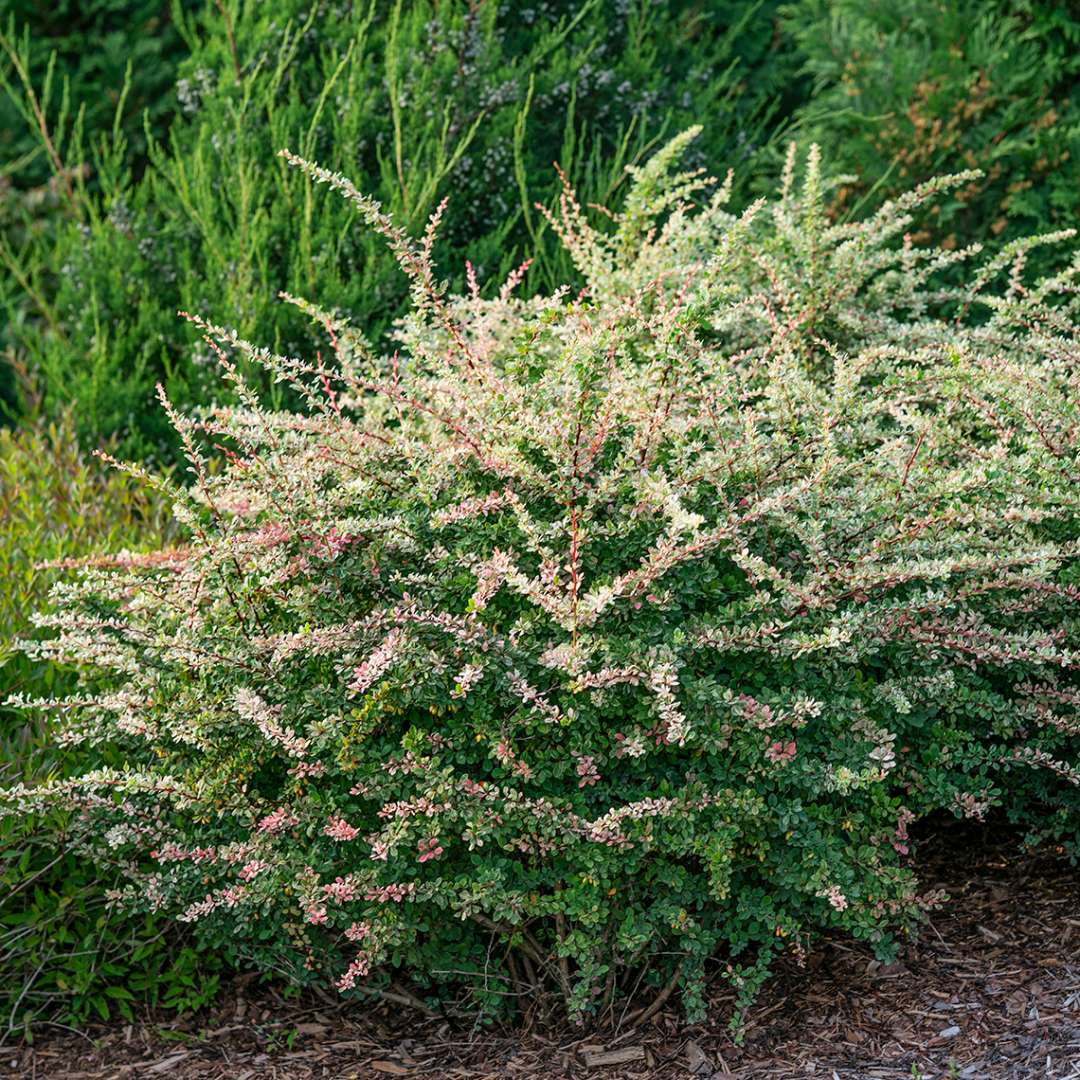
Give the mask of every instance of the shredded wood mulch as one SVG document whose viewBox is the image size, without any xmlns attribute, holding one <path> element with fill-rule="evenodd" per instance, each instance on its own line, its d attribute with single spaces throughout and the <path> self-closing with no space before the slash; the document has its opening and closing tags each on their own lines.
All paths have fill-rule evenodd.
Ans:
<svg viewBox="0 0 1080 1080">
<path fill-rule="evenodd" d="M 395 1005 L 343 1006 L 325 998 L 288 1001 L 241 978 L 221 1005 L 200 1015 L 94 1026 L 80 1032 L 56 1026 L 41 1027 L 33 1044 L 0 1045 L 0 1077 L 82 1080 L 296 1080 L 405 1077 L 466 1078 L 538 1078 L 752 1080 L 822 1077 L 831 1080 L 1080 1078 L 1080 870 L 966 833 L 922 841 L 938 854 L 923 860 L 922 883 L 946 889 L 951 897 L 900 961 L 883 967 L 867 948 L 840 938 L 826 939 L 800 968 L 784 967 L 763 994 L 749 1016 L 743 1043 L 736 1045 L 728 1029 L 730 994 L 718 988 L 709 1023 L 681 1024 L 674 1000 L 640 1026 L 596 1032 L 532 1027 L 476 1031 L 425 1018 Z"/>
</svg>

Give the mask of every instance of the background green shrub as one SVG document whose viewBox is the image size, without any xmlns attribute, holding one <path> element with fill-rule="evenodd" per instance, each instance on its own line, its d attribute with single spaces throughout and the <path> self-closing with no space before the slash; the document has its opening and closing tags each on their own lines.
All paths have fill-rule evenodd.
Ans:
<svg viewBox="0 0 1080 1080">
<path fill-rule="evenodd" d="M 773 3 L 654 4 L 630 0 L 594 0 L 586 4 L 544 0 L 534 5 L 413 2 L 350 4 L 289 0 L 281 4 L 204 4 L 173 19 L 190 52 L 177 73 L 177 115 L 165 139 L 150 142 L 148 170 L 139 179 L 123 137 L 103 139 L 66 163 L 87 165 L 98 189 L 79 198 L 67 221 L 8 259 L 21 274 L 6 287 L 9 346 L 44 382 L 50 409 L 77 401 L 80 435 L 88 440 L 119 432 L 127 454 L 169 455 L 168 430 L 150 403 L 157 378 L 179 404 L 205 403 L 222 392 L 197 337 L 174 313 L 196 309 L 297 353 L 317 346 L 308 324 L 276 299 L 280 290 L 319 295 L 325 306 L 345 311 L 376 338 L 403 309 L 406 293 L 385 251 L 360 228 L 348 207 L 322 200 L 305 177 L 287 170 L 273 156 L 285 144 L 349 173 L 410 228 L 419 226 L 443 196 L 450 196 L 439 254 L 446 273 L 460 285 L 467 251 L 481 280 L 497 279 L 529 253 L 535 260 L 524 287 L 550 287 L 565 276 L 566 262 L 532 203 L 549 203 L 558 187 L 550 164 L 557 158 L 587 199 L 609 200 L 623 181 L 623 169 L 674 125 L 709 116 L 708 159 L 744 166 L 761 152 L 778 113 L 786 60 L 776 41 Z"/>
<path fill-rule="evenodd" d="M 133 1001 L 185 1006 L 204 999 L 215 985 L 219 965 L 210 957 L 198 958 L 173 932 L 167 936 L 162 921 L 128 916 L 107 906 L 106 891 L 117 883 L 114 875 L 99 876 L 83 856 L 67 847 L 71 834 L 69 815 L 57 811 L 19 822 L 6 818 L 0 827 L 0 1029 L 22 1028 L 42 1014 L 79 1020 L 116 1011 L 127 1014 Z M 130 479 L 84 458 L 69 420 L 14 432 L 0 430 L 0 629 L 0 782 L 43 782 L 112 760 L 110 754 L 55 746 L 49 727 L 2 703 L 12 694 L 64 695 L 72 688 L 71 672 L 62 665 L 30 661 L 12 646 L 14 639 L 31 631 L 30 616 L 44 606 L 48 588 L 59 574 L 38 564 L 160 544 L 168 537 L 164 506 Z"/>
<path fill-rule="evenodd" d="M 176 67 L 185 54 L 184 44 L 173 23 L 170 0 L 52 0 L 48 4 L 29 0 L 7 0 L 3 9 L 7 41 L 25 60 L 25 74 L 53 120 L 59 120 L 62 105 L 69 121 L 82 112 L 82 129 L 88 133 L 110 130 L 127 82 L 122 124 L 136 162 L 145 160 L 144 121 L 155 134 L 163 132 L 175 107 L 174 84 Z M 6 77 L 15 83 L 0 99 L 0 144 L 6 148 L 2 172 L 24 188 L 47 182 L 53 171 L 34 119 L 24 116 L 25 95 L 16 85 L 22 80 L 7 55 Z M 62 136 L 71 130 L 68 124 L 60 122 L 56 133 Z M 193 8 L 190 1 L 176 5 L 182 10 Z M 62 155 L 67 147 L 61 140 L 57 148 Z"/>
<path fill-rule="evenodd" d="M 1066 5 L 1029 0 L 1019 3 L 987 3 L 982 0 L 903 0 L 887 4 L 867 4 L 852 0 L 809 0 L 784 7 L 784 24 L 814 85 L 810 99 L 797 110 L 799 137 L 818 141 L 838 172 L 852 174 L 853 181 L 839 190 L 833 213 L 846 214 L 872 207 L 930 177 L 976 167 L 984 173 L 914 223 L 920 243 L 932 238 L 948 247 L 961 247 L 976 241 L 998 246 L 1019 236 L 1075 225 L 1080 218 L 1080 12 Z"/>
<path fill-rule="evenodd" d="M 413 226 L 444 196 L 450 196 L 440 249 L 442 271 L 460 288 L 466 251 L 482 280 L 497 278 L 528 250 L 536 260 L 523 286 L 528 293 L 567 279 L 568 265 L 531 204 L 554 198 L 551 162 L 558 158 L 588 201 L 610 200 L 623 181 L 622 169 L 665 132 L 707 116 L 709 133 L 697 153 L 714 168 L 735 165 L 743 178 L 790 117 L 853 182 L 838 189 L 832 215 L 863 211 L 933 175 L 978 165 L 986 173 L 912 223 L 918 242 L 1003 244 L 1018 236 L 1073 224 L 1078 210 L 1080 20 L 1064 5 L 1031 0 L 1015 4 L 913 0 L 886 6 L 819 0 L 779 8 L 778 1 L 652 4 L 631 0 L 516 5 L 372 1 L 368 4 L 197 2 L 163 5 L 105 0 L 72 12 L 15 6 L 11 48 L 30 30 L 19 55 L 43 106 L 64 170 L 51 178 L 41 140 L 24 121 L 26 94 L 9 59 L 0 122 L 15 149 L 0 182 L 0 228 L 4 232 L 0 349 L 42 375 L 50 411 L 77 400 L 83 441 L 120 434 L 126 453 L 172 457 L 169 432 L 148 404 L 159 377 L 179 404 L 205 403 L 221 391 L 206 371 L 207 356 L 174 311 L 195 308 L 295 352 L 317 346 L 306 325 L 276 299 L 278 291 L 317 293 L 377 339 L 404 308 L 405 294 L 385 255 L 339 206 L 326 205 L 273 161 L 273 151 L 286 144 L 347 173 Z M 50 95 L 44 95 L 50 47 L 59 47 Z M 0 399 L 14 408 L 14 380 L 0 376 Z M 125 96 L 122 55 L 136 58 Z M 71 106 L 61 108 L 66 76 Z"/>
<path fill-rule="evenodd" d="M 128 167 L 137 176 L 146 167 L 147 133 L 161 138 L 175 107 L 175 68 L 187 51 L 171 20 L 169 0 L 60 0 L 49 4 L 12 0 L 4 6 L 0 29 L 0 178 L 0 295 L 5 298 L 6 318 L 0 321 L 0 354 L 10 353 L 18 336 L 7 323 L 10 318 L 21 318 L 27 308 L 48 319 L 52 317 L 48 284 L 35 271 L 59 239 L 52 232 L 80 214 L 75 203 L 99 191 L 100 177 L 88 170 L 89 147 L 108 137 L 122 141 Z M 0 362 L 0 409 L 9 415 L 17 409 L 17 381 L 8 367 Z M 193 6 L 188 0 L 175 0 L 177 11 Z M 79 366 L 72 356 L 69 367 Z"/>
</svg>

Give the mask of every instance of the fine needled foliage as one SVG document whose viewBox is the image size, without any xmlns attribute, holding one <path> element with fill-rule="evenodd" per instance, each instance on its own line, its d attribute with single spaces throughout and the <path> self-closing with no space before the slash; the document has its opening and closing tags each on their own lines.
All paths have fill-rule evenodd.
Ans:
<svg viewBox="0 0 1080 1080">
<path fill-rule="evenodd" d="M 903 231 L 924 202 L 972 176 L 933 182 L 859 223 L 830 226 L 816 150 L 801 171 L 790 155 L 778 198 L 737 215 L 725 209 L 729 186 L 677 168 L 691 131 L 634 171 L 621 212 L 586 213 L 568 188 L 551 220 L 580 276 L 579 286 L 517 301 L 518 271 L 498 290 L 445 291 L 430 258 L 439 216 L 414 240 L 345 179 L 286 153 L 287 162 L 338 191 L 391 248 L 411 285 L 413 311 L 397 326 L 397 351 L 381 356 L 336 315 L 296 299 L 326 337 L 324 350 L 299 359 L 276 355 L 195 317 L 241 404 L 185 418 L 161 398 L 184 444 L 194 484 L 169 491 L 190 538 L 183 550 L 86 567 L 78 581 L 56 587 L 48 637 L 25 648 L 81 665 L 82 692 L 63 701 L 23 703 L 58 716 L 66 741 L 124 748 L 127 765 L 6 792 L 9 812 L 61 804 L 81 813 L 83 850 L 126 869 L 128 904 L 172 915 L 266 971 L 448 1012 L 503 1010 L 542 986 L 568 1013 L 643 1019 L 678 992 L 688 1015 L 701 1015 L 708 978 L 728 978 L 745 1006 L 782 950 L 801 954 L 820 929 L 840 928 L 889 954 L 939 897 L 921 891 L 909 862 L 909 827 L 935 810 L 979 818 L 999 806 L 1038 838 L 1073 844 L 1077 820 L 1076 473 L 1078 344 L 1069 310 L 1078 267 L 1034 284 L 1024 279 L 1028 240 L 991 259 L 912 246 Z M 259 363 L 306 403 L 302 411 L 270 412 L 243 383 L 240 364 Z"/>
<path fill-rule="evenodd" d="M 0 171 L 0 347 L 40 377 L 49 414 L 73 403 L 83 445 L 116 436 L 125 455 L 173 462 L 178 447 L 152 395 L 159 379 L 180 409 L 220 401 L 225 391 L 195 329 L 173 318 L 176 308 L 194 310 L 284 353 L 308 353 L 317 341 L 304 315 L 276 300 L 283 287 L 347 312 L 375 340 L 405 308 L 408 291 L 381 239 L 358 227 L 351 206 L 323 193 L 273 155 L 283 145 L 348 175 L 382 201 L 400 225 L 417 232 L 445 194 L 454 193 L 438 243 L 458 281 L 467 256 L 485 284 L 499 280 L 528 256 L 533 260 L 522 291 L 545 291 L 562 282 L 567 266 L 533 204 L 557 198 L 555 159 L 591 201 L 612 202 L 627 162 L 638 162 L 696 116 L 711 115 L 708 156 L 748 166 L 759 159 L 781 119 L 789 52 L 774 31 L 777 2 L 672 0 L 549 0 L 527 5 L 469 0 L 283 0 L 269 5 L 236 0 L 195 0 L 167 5 L 187 59 L 150 66 L 170 84 L 154 95 L 173 115 L 166 132 L 152 115 L 141 140 L 146 83 L 137 61 L 128 81 L 113 79 L 97 96 L 115 106 L 78 113 L 79 86 L 37 76 L 33 41 L 0 29 L 0 134 L 8 111 L 23 118 L 39 154 L 14 172 L 7 197 Z M 4 368 L 0 366 L 0 400 L 18 401 Z"/>
</svg>

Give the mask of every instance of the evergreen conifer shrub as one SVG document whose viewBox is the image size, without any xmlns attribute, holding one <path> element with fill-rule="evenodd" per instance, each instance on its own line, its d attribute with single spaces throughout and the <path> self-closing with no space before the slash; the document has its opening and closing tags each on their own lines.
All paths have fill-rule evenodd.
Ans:
<svg viewBox="0 0 1080 1080">
<path fill-rule="evenodd" d="M 84 689 L 64 701 L 23 703 L 57 716 L 66 742 L 123 748 L 128 765 L 6 792 L 9 813 L 55 804 L 78 810 L 87 847 L 127 872 L 126 903 L 168 914 L 287 977 L 449 1010 L 497 1010 L 541 985 L 573 1015 L 600 1014 L 641 985 L 699 1015 L 714 970 L 747 1002 L 780 952 L 801 953 L 823 927 L 842 929 L 888 955 L 939 897 L 920 889 L 909 852 L 912 823 L 941 810 L 978 819 L 1000 806 L 1039 837 L 1075 844 L 1078 771 L 1076 597 L 1077 342 L 1071 296 L 1079 266 L 1034 283 L 1024 277 L 1028 240 L 991 259 L 914 247 L 904 233 L 919 206 L 972 177 L 934 181 L 859 223 L 831 225 L 816 151 L 801 172 L 790 156 L 778 197 L 736 216 L 725 209 L 730 186 L 677 166 L 691 131 L 634 171 L 620 212 L 587 213 L 568 187 L 552 220 L 586 287 L 516 300 L 520 269 L 497 288 L 445 289 L 431 260 L 440 209 L 414 238 L 344 178 L 286 153 L 301 175 L 334 188 L 393 251 L 413 295 L 393 352 L 382 355 L 337 315 L 296 298 L 324 335 L 324 348 L 297 358 L 276 354 L 192 314 L 240 402 L 190 419 L 161 399 L 184 444 L 193 484 L 168 489 L 190 538 L 181 551 L 88 566 L 76 583 L 59 586 L 32 653 L 80 665 Z M 268 410 L 240 378 L 238 360 L 260 364 L 306 403 L 300 411 Z"/>
<path fill-rule="evenodd" d="M 833 214 L 857 214 L 934 176 L 966 168 L 978 168 L 982 174 L 929 207 L 915 222 L 916 241 L 962 247 L 979 240 L 999 247 L 1025 235 L 1074 224 L 1080 211 L 1080 93 L 1078 89 L 1080 22 L 1075 7 L 1042 0 L 985 3 L 980 0 L 905 0 L 889 5 L 866 5 L 853 0 L 809 0 L 783 7 L 783 25 L 813 86 L 794 117 L 801 137 L 820 141 L 834 170 L 852 175 L 837 191 Z"/>
<path fill-rule="evenodd" d="M 40 377 L 51 413 L 77 402 L 80 439 L 91 446 L 116 435 L 126 455 L 172 461 L 178 447 L 153 395 L 159 379 L 180 408 L 223 400 L 212 356 L 173 311 L 192 309 L 289 354 L 318 347 L 308 319 L 276 300 L 279 290 L 317 296 L 377 340 L 407 306 L 407 290 L 382 242 L 355 226 L 355 213 L 346 203 L 321 196 L 309 180 L 274 157 L 283 144 L 348 175 L 379 197 L 402 225 L 417 231 L 446 194 L 455 193 L 440 239 L 442 263 L 462 288 L 466 256 L 483 282 L 495 282 L 531 255 L 524 291 L 550 291 L 570 270 L 534 204 L 557 198 L 556 159 L 590 201 L 610 202 L 628 163 L 643 160 L 663 140 L 701 114 L 715 117 L 706 149 L 713 160 L 747 165 L 768 144 L 782 108 L 774 98 L 788 64 L 774 31 L 777 0 L 757 4 L 543 0 L 532 4 L 433 0 L 283 0 L 274 4 L 201 1 L 174 5 L 170 34 L 181 37 L 187 53 L 172 66 L 176 82 L 160 95 L 174 114 L 166 133 L 148 125 L 145 144 L 131 137 L 131 114 L 141 81 L 125 96 L 118 78 L 116 106 L 98 127 L 72 118 L 56 72 L 50 97 L 34 79 L 28 87 L 12 74 L 1 87 L 31 121 L 35 92 L 56 152 L 57 209 L 43 229 L 0 190 L 0 311 L 0 347 Z M 29 44 L 20 66 L 34 74 Z M 53 160 L 42 146 L 34 164 Z"/>
</svg>

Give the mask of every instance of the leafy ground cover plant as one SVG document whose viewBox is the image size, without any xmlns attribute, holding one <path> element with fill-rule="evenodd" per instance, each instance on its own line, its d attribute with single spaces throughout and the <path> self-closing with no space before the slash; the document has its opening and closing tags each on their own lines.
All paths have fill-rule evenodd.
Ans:
<svg viewBox="0 0 1080 1080">
<path fill-rule="evenodd" d="M 679 990 L 687 1013 L 699 1016 L 709 976 L 731 979 L 745 1005 L 781 950 L 800 954 L 823 927 L 841 928 L 889 954 L 938 898 L 921 890 L 910 862 L 910 826 L 934 811 L 977 817 L 1000 805 L 1038 837 L 1074 844 L 1077 820 L 1076 633 L 1076 338 L 1069 306 L 1078 266 L 1033 284 L 1023 277 L 1031 240 L 980 264 L 974 252 L 919 249 L 904 235 L 918 207 L 973 176 L 933 182 L 859 223 L 832 226 L 816 150 L 798 182 L 792 154 L 777 198 L 736 216 L 725 209 L 730 188 L 677 165 L 691 131 L 635 171 L 621 211 L 589 216 L 569 188 L 551 219 L 586 287 L 515 300 L 520 271 L 487 292 L 468 270 L 461 296 L 442 287 L 431 259 L 440 212 L 415 240 L 346 179 L 286 153 L 302 175 L 335 188 L 394 252 L 413 294 L 392 355 L 377 353 L 337 315 L 295 299 L 326 335 L 322 353 L 286 358 L 192 315 L 241 402 L 188 419 L 161 398 L 183 441 L 193 482 L 188 490 L 158 481 L 192 539 L 182 551 L 94 567 L 54 590 L 55 613 L 37 620 L 55 636 L 26 646 L 32 656 L 78 663 L 86 678 L 78 695 L 28 705 L 56 717 L 65 745 L 122 749 L 126 764 L 5 793 L 9 813 L 66 806 L 82 826 L 81 849 L 125 869 L 127 903 L 195 925 L 207 943 L 229 943 L 266 971 L 433 1008 L 496 1011 L 543 986 L 573 1015 L 600 1014 L 648 986 L 660 1003 Z M 239 359 L 260 363 L 306 403 L 302 411 L 270 411 L 242 381 Z M 966 266 L 963 288 L 935 282 Z"/>
<path fill-rule="evenodd" d="M 609 201 L 624 169 L 697 114 L 716 117 L 707 152 L 717 160 L 747 162 L 757 155 L 773 128 L 773 89 L 782 83 L 787 57 L 774 32 L 776 4 L 716 4 L 545 0 L 532 5 L 414 0 L 350 4 L 293 0 L 271 6 L 228 2 L 175 6 L 173 28 L 188 48 L 170 95 L 177 114 L 166 137 L 151 137 L 144 155 L 128 140 L 124 102 L 115 120 L 77 139 L 55 105 L 45 118 L 60 153 L 56 173 L 73 177 L 70 204 L 50 228 L 0 251 L 9 272 L 0 283 L 0 300 L 8 316 L 4 345 L 44 380 L 48 409 L 77 402 L 81 438 L 90 442 L 119 433 L 128 454 L 172 458 L 171 430 L 153 404 L 153 387 L 160 378 L 178 405 L 214 401 L 223 389 L 198 335 L 172 317 L 176 309 L 197 310 L 289 353 L 315 347 L 309 321 L 275 299 L 281 289 L 318 296 L 326 307 L 340 308 L 375 338 L 404 309 L 408 295 L 384 246 L 354 225 L 355 212 L 345 204 L 321 198 L 309 180 L 274 158 L 283 144 L 347 173 L 381 198 L 402 224 L 418 229 L 447 191 L 456 193 L 441 237 L 447 264 L 459 276 L 467 253 L 481 281 L 495 281 L 530 254 L 534 260 L 523 288 L 553 288 L 568 268 L 533 203 L 555 197 L 555 159 L 590 199 Z M 28 94 L 13 77 L 12 94 Z"/>
<path fill-rule="evenodd" d="M 23 820 L 0 820 L 0 1038 L 42 1016 L 78 1021 L 128 1011 L 132 1002 L 146 1002 L 186 1006 L 204 999 L 216 981 L 218 967 L 212 957 L 199 957 L 167 934 L 167 923 L 151 917 L 127 918 L 107 905 L 105 891 L 117 884 L 115 870 L 100 878 L 92 865 L 67 848 L 72 829 L 70 815 L 61 809 Z M 29 632 L 31 613 L 45 604 L 48 588 L 59 572 L 46 566 L 66 559 L 159 545 L 169 532 L 163 504 L 128 478 L 111 472 L 81 453 L 72 423 L 53 424 L 42 423 L 17 433 L 0 429 L 0 660 L 0 701 L 11 695 L 64 694 L 74 689 L 71 671 L 63 665 L 29 660 L 12 646 L 12 639 Z M 108 762 L 123 762 L 95 749 L 61 751 L 52 743 L 48 726 L 0 703 L 0 776 L 4 783 L 48 781 Z"/>
</svg>

